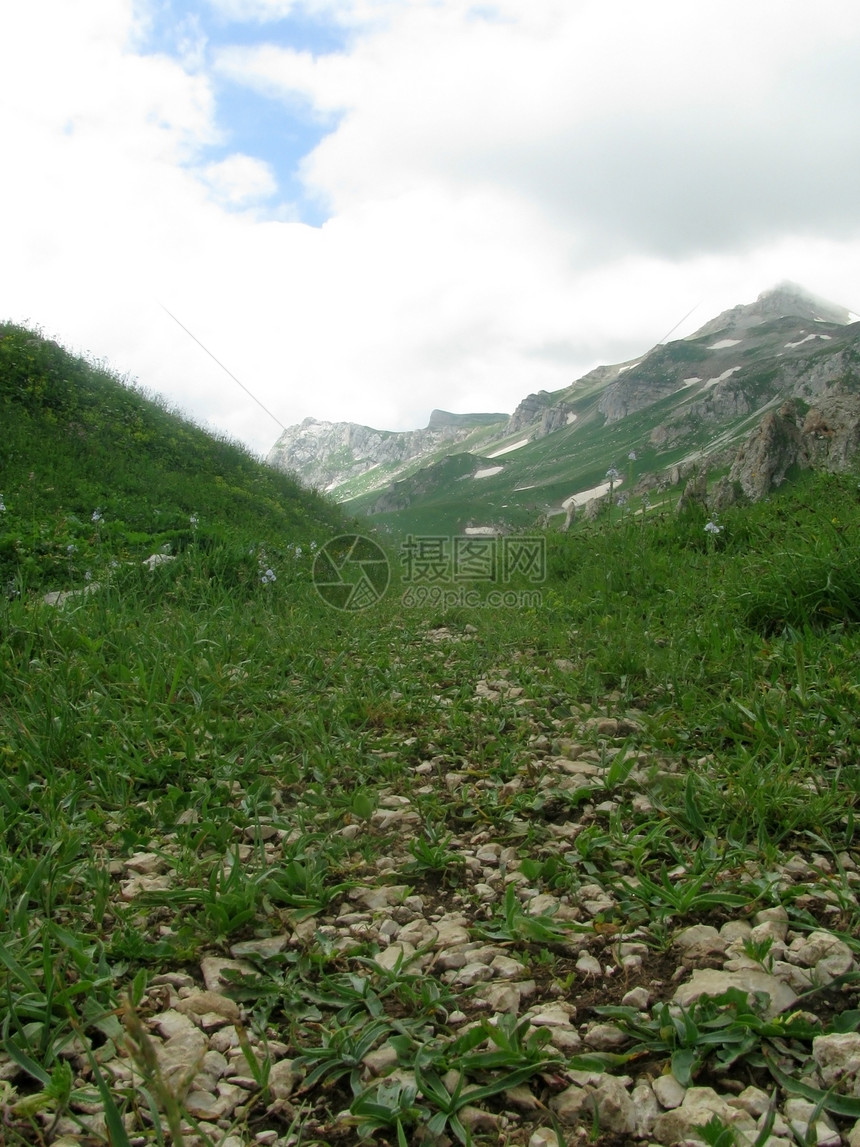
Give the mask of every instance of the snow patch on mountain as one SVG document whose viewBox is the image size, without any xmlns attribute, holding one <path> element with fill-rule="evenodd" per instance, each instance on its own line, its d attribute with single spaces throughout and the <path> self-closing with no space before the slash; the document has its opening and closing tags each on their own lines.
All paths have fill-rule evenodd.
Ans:
<svg viewBox="0 0 860 1147">
<path fill-rule="evenodd" d="M 529 440 L 528 438 L 524 438 L 512 444 L 487 454 L 486 457 L 492 459 L 514 451 L 528 444 Z"/>
</svg>

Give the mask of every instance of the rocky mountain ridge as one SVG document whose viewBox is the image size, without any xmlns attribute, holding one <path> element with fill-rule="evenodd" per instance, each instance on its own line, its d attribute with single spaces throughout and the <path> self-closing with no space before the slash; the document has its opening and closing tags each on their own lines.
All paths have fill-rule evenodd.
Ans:
<svg viewBox="0 0 860 1147">
<path fill-rule="evenodd" d="M 426 428 L 403 432 L 383 431 L 351 422 L 330 422 L 307 418 L 301 424 L 287 428 L 269 452 L 267 462 L 279 469 L 295 472 L 304 484 L 329 491 L 382 465 L 397 466 L 428 454 L 444 444 L 452 446 L 472 435 L 477 426 L 492 425 L 506 421 L 507 415 L 460 415 L 434 409 Z"/>
<path fill-rule="evenodd" d="M 797 441 L 793 460 L 757 469 L 775 475 L 793 466 L 845 467 L 855 453 L 855 404 L 847 399 L 860 393 L 860 322 L 846 308 L 818 299 L 792 284 L 783 284 L 748 304 L 727 309 L 688 337 L 657 346 L 630 362 L 597 367 L 564 389 L 527 395 L 511 415 L 449 415 L 436 411 L 425 430 L 384 433 L 351 424 L 323 424 L 310 420 L 282 435 L 268 460 L 296 471 L 301 480 L 336 489 L 339 500 L 352 500 L 356 512 L 380 514 L 408 512 L 422 501 L 449 498 L 458 503 L 459 524 L 477 525 L 485 501 L 494 521 L 526 510 L 547 519 L 604 492 L 599 481 L 609 467 L 622 467 L 630 454 L 638 460 L 626 478 L 648 476 L 662 482 L 695 464 L 697 471 L 732 468 L 734 488 L 753 498 L 764 494 L 761 478 L 744 477 L 735 456 L 743 446 L 746 458 L 760 456 L 763 442 L 775 449 L 775 417 L 786 422 L 785 403 L 794 401 L 793 435 L 783 426 L 785 441 Z M 805 420 L 812 407 L 811 424 L 828 426 L 826 438 L 814 440 Z M 758 447 L 746 441 L 759 433 L 763 418 L 768 420 Z M 442 461 L 455 453 L 460 458 L 456 473 Z M 476 501 L 472 513 L 462 513 L 470 495 Z"/>
</svg>

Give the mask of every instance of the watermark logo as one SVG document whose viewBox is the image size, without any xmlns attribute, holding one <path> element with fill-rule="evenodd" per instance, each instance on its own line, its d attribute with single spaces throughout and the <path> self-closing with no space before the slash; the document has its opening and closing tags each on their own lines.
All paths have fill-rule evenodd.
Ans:
<svg viewBox="0 0 860 1147">
<path fill-rule="evenodd" d="M 541 591 L 534 589 L 513 588 L 511 582 L 534 584 L 542 582 L 546 575 L 546 537 L 496 536 L 410 536 L 402 543 L 400 556 L 402 581 L 406 587 L 401 601 L 406 606 L 493 608 L 535 608 L 542 603 Z"/>
<path fill-rule="evenodd" d="M 400 600 L 404 606 L 464 606 L 476 608 L 535 608 L 541 604 L 541 591 L 531 587 L 546 580 L 546 539 L 542 536 L 471 536 L 409 535 L 400 546 L 400 581 L 405 588 Z M 312 581 L 323 600 L 342 611 L 355 612 L 374 606 L 386 593 L 392 576 L 386 553 L 375 541 L 361 535 L 349 534 L 330 540 L 315 556 Z"/>
<path fill-rule="evenodd" d="M 390 581 L 390 567 L 385 551 L 373 540 L 361 535 L 349 534 L 330 539 L 316 554 L 312 571 L 312 580 L 320 596 L 332 607 L 348 612 L 358 612 L 374 605 L 384 596 Z"/>
</svg>

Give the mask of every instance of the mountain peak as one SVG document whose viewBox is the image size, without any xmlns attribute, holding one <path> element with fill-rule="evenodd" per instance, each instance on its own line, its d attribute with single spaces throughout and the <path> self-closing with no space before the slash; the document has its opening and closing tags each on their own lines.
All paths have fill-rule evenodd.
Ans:
<svg viewBox="0 0 860 1147">
<path fill-rule="evenodd" d="M 798 284 L 789 281 L 785 281 L 761 293 L 753 303 L 736 306 L 718 315 L 689 337 L 694 339 L 723 332 L 731 333 L 748 329 L 776 319 L 790 317 L 809 322 L 822 321 L 845 326 L 852 321 L 851 313 L 844 308 L 814 295 Z"/>
</svg>

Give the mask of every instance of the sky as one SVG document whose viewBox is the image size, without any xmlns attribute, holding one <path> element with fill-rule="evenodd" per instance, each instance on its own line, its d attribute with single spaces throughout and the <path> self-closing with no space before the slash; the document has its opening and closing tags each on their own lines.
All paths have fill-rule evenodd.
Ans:
<svg viewBox="0 0 860 1147">
<path fill-rule="evenodd" d="M 426 426 L 431 410 L 510 411 L 530 392 L 562 389 L 597 364 L 628 361 L 665 339 L 690 333 L 718 313 L 788 279 L 860 314 L 860 5 L 850 0 L 486 0 L 29 0 L 0 6 L 0 319 L 26 323 L 166 399 L 201 424 L 266 454 L 283 428 L 311 417 L 397 430 Z"/>
</svg>

